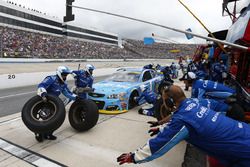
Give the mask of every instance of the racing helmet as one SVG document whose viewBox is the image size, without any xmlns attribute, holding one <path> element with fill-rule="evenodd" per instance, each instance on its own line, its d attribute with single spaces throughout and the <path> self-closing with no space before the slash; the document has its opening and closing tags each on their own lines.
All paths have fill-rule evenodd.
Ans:
<svg viewBox="0 0 250 167">
<path fill-rule="evenodd" d="M 65 81 L 68 74 L 72 73 L 72 72 L 68 67 L 64 66 L 59 66 L 56 71 L 57 76 L 61 79 L 61 81 L 65 82 L 63 81 Z"/>
<path fill-rule="evenodd" d="M 196 74 L 193 72 L 188 72 L 188 77 L 193 80 L 194 79 L 196 79 Z"/>
<path fill-rule="evenodd" d="M 87 72 L 91 75 L 93 74 L 93 70 L 95 70 L 95 67 L 93 65 L 89 64 L 87 64 L 86 67 L 85 67 Z"/>
</svg>

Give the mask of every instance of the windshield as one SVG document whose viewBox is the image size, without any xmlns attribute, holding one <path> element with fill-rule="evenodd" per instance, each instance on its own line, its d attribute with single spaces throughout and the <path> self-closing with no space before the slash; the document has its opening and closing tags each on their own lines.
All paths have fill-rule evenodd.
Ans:
<svg viewBox="0 0 250 167">
<path fill-rule="evenodd" d="M 138 72 L 122 72 L 120 73 L 116 73 L 112 75 L 112 76 L 107 79 L 108 81 L 121 82 L 137 82 L 139 81 L 140 73 Z"/>
</svg>

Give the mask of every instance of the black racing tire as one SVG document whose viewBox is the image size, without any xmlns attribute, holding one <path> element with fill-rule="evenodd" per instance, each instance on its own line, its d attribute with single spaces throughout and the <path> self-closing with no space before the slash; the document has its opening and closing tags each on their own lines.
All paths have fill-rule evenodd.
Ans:
<svg viewBox="0 0 250 167">
<path fill-rule="evenodd" d="M 129 98 L 128 105 L 128 109 L 131 109 L 137 106 L 138 105 L 136 101 L 134 100 L 134 96 L 135 97 L 139 96 L 137 91 L 133 91 L 130 96 Z"/>
<path fill-rule="evenodd" d="M 65 119 L 66 114 L 64 105 L 62 101 L 59 97 L 48 95 L 47 98 L 47 102 L 43 102 L 42 98 L 39 96 L 35 96 L 28 100 L 23 107 L 22 110 L 21 116 L 24 123 L 28 129 L 35 133 L 43 133 L 52 132 L 56 130 L 61 126 Z M 42 112 L 47 114 L 46 115 L 42 114 Z"/>
<path fill-rule="evenodd" d="M 86 131 L 90 129 L 96 125 L 99 118 L 99 113 L 98 108 L 95 102 L 91 100 L 88 99 L 86 100 L 81 99 L 74 102 L 71 106 L 68 114 L 68 118 L 71 126 L 76 130 L 81 132 L 82 131 Z"/>
</svg>

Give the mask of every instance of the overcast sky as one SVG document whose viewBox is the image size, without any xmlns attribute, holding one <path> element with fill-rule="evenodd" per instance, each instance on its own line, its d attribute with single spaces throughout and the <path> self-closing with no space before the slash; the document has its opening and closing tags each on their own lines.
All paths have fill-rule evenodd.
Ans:
<svg viewBox="0 0 250 167">
<path fill-rule="evenodd" d="M 207 35 L 207 33 L 204 29 L 192 15 L 176 0 L 76 0 L 72 5 L 81 6 L 87 8 L 91 8 L 135 18 L 183 30 L 191 28 L 193 32 L 202 35 Z M 71 22 L 77 25 L 88 28 L 92 28 L 103 31 L 117 34 L 123 38 L 129 38 L 143 40 L 144 37 L 149 37 L 153 33 L 162 37 L 183 43 L 190 43 L 205 42 L 205 40 L 201 40 L 197 38 L 187 40 L 184 34 L 173 32 L 173 31 L 150 25 L 112 16 L 79 9 L 73 9 L 73 13 L 75 14 L 75 21 Z M 207 27 L 211 32 L 226 29 L 231 25 L 231 21 L 229 17 L 222 17 L 222 0 L 183 0 L 183 1 Z M 29 8 L 33 8 L 57 17 L 62 20 L 62 19 L 65 14 L 65 6 L 66 0 L 10 0 L 13 2 L 24 5 Z"/>
</svg>

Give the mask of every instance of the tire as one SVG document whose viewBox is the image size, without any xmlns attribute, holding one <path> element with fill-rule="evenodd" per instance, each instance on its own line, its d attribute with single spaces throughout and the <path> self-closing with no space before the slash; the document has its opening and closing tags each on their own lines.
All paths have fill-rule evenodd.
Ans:
<svg viewBox="0 0 250 167">
<path fill-rule="evenodd" d="M 86 131 L 90 129 L 95 126 L 97 122 L 99 117 L 99 113 L 98 108 L 95 102 L 91 101 L 93 100 L 78 100 L 73 103 L 70 108 L 68 117 L 70 124 L 75 130 L 80 131 Z"/>
<path fill-rule="evenodd" d="M 41 97 L 39 96 L 35 96 L 28 100 L 25 104 L 22 110 L 21 116 L 24 123 L 28 129 L 35 133 L 43 133 L 52 132 L 59 128 L 61 126 L 65 119 L 65 109 L 64 105 L 62 101 L 59 97 L 48 95 L 47 97 L 48 101 L 47 102 L 43 102 Z M 45 114 L 42 113 L 47 113 Z"/>
<path fill-rule="evenodd" d="M 135 100 L 134 101 L 134 97 L 138 96 L 138 92 L 134 91 L 133 91 L 130 96 L 129 98 L 128 105 L 128 109 L 131 109 L 137 106 L 137 104 Z"/>
</svg>

